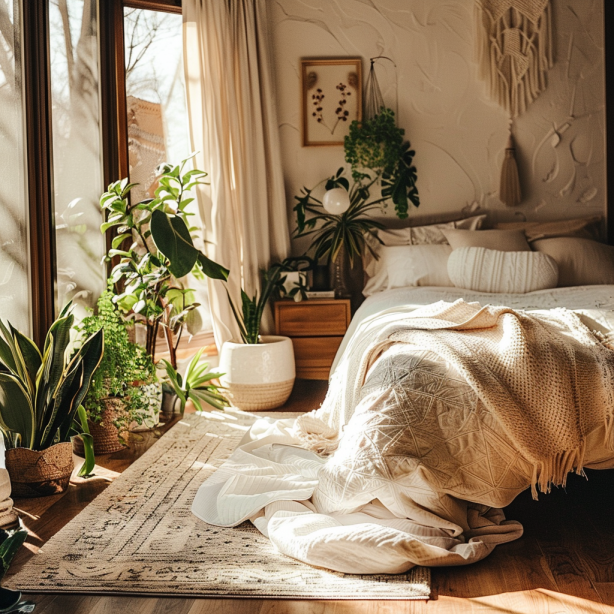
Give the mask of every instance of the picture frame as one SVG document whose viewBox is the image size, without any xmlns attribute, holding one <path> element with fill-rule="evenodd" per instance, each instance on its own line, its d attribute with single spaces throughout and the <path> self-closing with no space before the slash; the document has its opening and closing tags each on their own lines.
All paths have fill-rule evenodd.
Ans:
<svg viewBox="0 0 614 614">
<path fill-rule="evenodd" d="M 352 121 L 362 119 L 362 59 L 353 57 L 349 58 L 305 58 L 301 60 L 301 82 L 302 146 L 306 147 L 321 146 L 342 146 Z"/>
</svg>

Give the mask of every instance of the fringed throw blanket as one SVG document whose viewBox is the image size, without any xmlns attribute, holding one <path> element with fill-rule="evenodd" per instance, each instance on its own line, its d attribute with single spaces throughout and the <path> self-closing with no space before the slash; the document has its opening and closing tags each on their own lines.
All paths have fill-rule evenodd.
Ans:
<svg viewBox="0 0 614 614">
<path fill-rule="evenodd" d="M 564 484 L 567 474 L 574 469 L 580 473 L 584 464 L 587 436 L 601 428 L 605 438 L 603 444 L 609 450 L 614 449 L 612 422 L 614 407 L 614 352 L 586 327 L 574 312 L 562 309 L 531 315 L 504 307 L 485 307 L 460 300 L 452 304 L 441 302 L 392 319 L 382 318 L 367 339 L 358 342 L 334 376 L 328 396 L 322 408 L 297 420 L 296 433 L 308 447 L 328 454 L 337 448 L 339 435 L 352 416 L 360 398 L 364 398 L 363 386 L 370 368 L 390 347 L 407 343 L 407 353 L 429 351 L 451 366 L 467 383 L 476 394 L 487 413 L 491 424 L 494 418 L 504 435 L 523 458 L 531 464 L 533 495 L 537 496 L 536 484 L 546 493 L 551 484 Z"/>
<path fill-rule="evenodd" d="M 477 0 L 478 31 L 480 76 L 489 83 L 492 97 L 509 112 L 513 119 L 527 108 L 546 87 L 546 73 L 552 65 L 552 34 L 551 11 L 549 0 Z"/>
</svg>

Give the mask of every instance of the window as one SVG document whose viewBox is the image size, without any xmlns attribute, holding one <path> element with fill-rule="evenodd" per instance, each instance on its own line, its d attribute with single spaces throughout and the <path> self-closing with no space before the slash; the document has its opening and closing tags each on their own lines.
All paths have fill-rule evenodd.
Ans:
<svg viewBox="0 0 614 614">
<path fill-rule="evenodd" d="M 21 22 L 20 3 L 12 0 L 0 0 L 0 158 L 2 162 L 0 188 L 0 316 L 25 332 L 30 332 L 30 287 L 28 203 L 26 186 L 25 129 L 23 107 L 21 33 Z"/>
<path fill-rule="evenodd" d="M 163 162 L 178 163 L 191 154 L 186 103 L 183 62 L 182 15 L 145 8 L 125 7 L 123 12 L 125 73 L 126 112 L 129 172 L 130 181 L 139 184 L 131 192 L 132 200 L 138 202 L 153 195 L 155 188 L 156 168 Z M 189 287 L 195 288 L 196 300 L 200 305 L 198 312 L 200 319 L 201 334 L 193 340 L 191 346 L 213 343 L 211 333 L 212 329 L 206 284 L 190 278 Z M 197 205 L 195 201 L 189 206 L 195 225 L 202 227 Z M 181 339 L 184 348 L 189 338 Z"/>
<path fill-rule="evenodd" d="M 90 0 L 49 0 L 49 37 L 53 165 L 53 204 L 56 240 L 56 313 L 70 300 L 80 307 L 93 307 L 98 297 L 105 288 L 106 272 L 102 259 L 105 252 L 105 242 L 100 230 L 102 216 L 98 201 L 103 188 L 99 81 L 98 14 L 97 2 Z"/>
<path fill-rule="evenodd" d="M 162 162 L 178 162 L 190 155 L 182 56 L 182 15 L 137 8 L 124 8 L 124 21 L 127 125 L 129 155 L 129 170 L 131 182 L 140 183 L 133 191 L 133 198 L 140 200 L 148 197 L 155 179 L 155 169 Z"/>
</svg>

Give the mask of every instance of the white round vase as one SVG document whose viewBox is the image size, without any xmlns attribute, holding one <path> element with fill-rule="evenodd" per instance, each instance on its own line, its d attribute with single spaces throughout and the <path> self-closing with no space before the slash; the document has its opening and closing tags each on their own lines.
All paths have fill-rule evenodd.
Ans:
<svg viewBox="0 0 614 614">
<path fill-rule="evenodd" d="M 224 374 L 220 380 L 232 405 L 240 409 L 249 411 L 273 409 L 282 405 L 286 402 L 292 390 L 295 378 L 295 367 L 293 346 L 290 338 L 281 336 L 262 336 L 260 344 L 250 344 L 227 342 L 223 344 L 220 358 L 219 371 Z"/>
</svg>

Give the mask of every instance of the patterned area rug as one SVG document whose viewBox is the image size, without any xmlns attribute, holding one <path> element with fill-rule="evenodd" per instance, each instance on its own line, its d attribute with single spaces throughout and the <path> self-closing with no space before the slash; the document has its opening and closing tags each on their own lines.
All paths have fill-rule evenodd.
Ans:
<svg viewBox="0 0 614 614">
<path fill-rule="evenodd" d="M 234 450 L 255 419 L 253 415 L 235 410 L 226 412 L 214 412 L 205 416 L 188 415 L 170 430 L 42 548 L 16 575 L 6 579 L 4 586 L 26 592 L 143 594 L 177 596 L 207 596 L 305 599 L 427 599 L 430 593 L 430 570 L 419 567 L 401 575 L 347 575 L 312 567 L 278 553 L 268 539 L 247 522 L 235 528 L 220 528 L 208 525 L 191 514 L 190 507 L 198 487 Z M 280 418 L 297 414 L 275 414 Z"/>
</svg>

